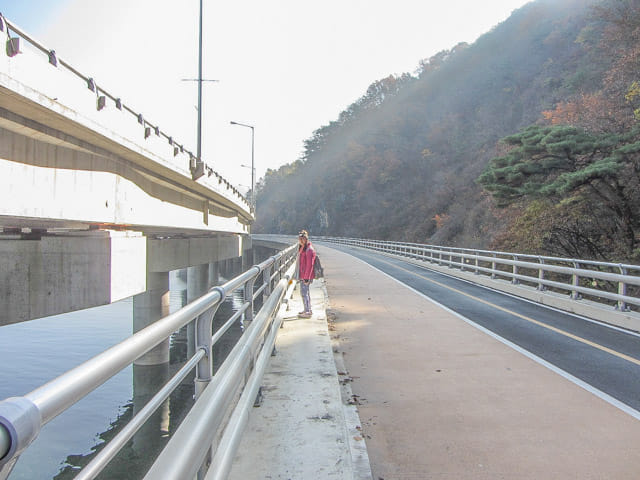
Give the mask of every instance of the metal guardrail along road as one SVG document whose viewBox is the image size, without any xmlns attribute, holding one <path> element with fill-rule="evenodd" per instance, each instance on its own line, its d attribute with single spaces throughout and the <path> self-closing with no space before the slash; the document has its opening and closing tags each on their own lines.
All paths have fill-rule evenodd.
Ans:
<svg viewBox="0 0 640 480">
<path fill-rule="evenodd" d="M 579 300 L 584 296 L 602 303 L 607 300 L 615 303 L 615 308 L 622 311 L 629 310 L 629 305 L 640 306 L 640 297 L 629 294 L 629 286 L 640 287 L 640 266 L 584 260 L 522 254 L 494 251 L 457 248 L 411 243 L 345 238 L 325 237 L 315 237 L 319 240 L 331 243 L 361 247 L 381 252 L 405 256 L 411 258 L 478 274 L 484 274 L 496 278 L 510 279 L 513 284 L 521 283 L 533 286 L 540 290 L 552 289 L 567 292 L 573 300 Z"/>
</svg>

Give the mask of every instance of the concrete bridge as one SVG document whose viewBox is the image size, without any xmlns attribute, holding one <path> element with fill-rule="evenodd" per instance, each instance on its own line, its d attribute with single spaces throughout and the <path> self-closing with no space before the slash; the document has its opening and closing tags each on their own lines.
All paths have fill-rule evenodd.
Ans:
<svg viewBox="0 0 640 480">
<path fill-rule="evenodd" d="M 99 80 L 84 76 L 55 53 L 0 16 L 4 40 L 0 61 L 0 289 L 3 307 L 0 311 L 0 325 L 101 305 L 134 295 L 145 307 L 161 311 L 161 299 L 168 289 L 168 271 L 192 267 L 202 289 L 216 281 L 216 262 L 239 258 L 250 248 L 249 227 L 254 218 L 249 203 L 231 184 L 159 126 L 128 106 L 127 101 L 101 88 Z"/>
</svg>

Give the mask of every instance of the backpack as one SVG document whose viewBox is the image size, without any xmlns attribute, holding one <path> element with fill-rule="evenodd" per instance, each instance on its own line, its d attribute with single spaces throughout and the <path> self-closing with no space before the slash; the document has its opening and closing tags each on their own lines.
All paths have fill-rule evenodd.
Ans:
<svg viewBox="0 0 640 480">
<path fill-rule="evenodd" d="M 316 254 L 313 266 L 314 278 L 322 278 L 324 275 L 320 260 L 318 255 Z"/>
</svg>

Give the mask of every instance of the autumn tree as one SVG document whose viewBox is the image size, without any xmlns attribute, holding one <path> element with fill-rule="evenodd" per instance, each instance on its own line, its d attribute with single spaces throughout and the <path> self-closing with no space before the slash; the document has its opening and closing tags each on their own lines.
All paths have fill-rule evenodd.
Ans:
<svg viewBox="0 0 640 480">
<path fill-rule="evenodd" d="M 599 212 L 612 220 L 611 238 L 614 252 L 629 258 L 636 255 L 636 232 L 640 224 L 640 129 L 636 128 L 625 134 L 593 134 L 577 127 L 563 126 L 545 126 L 533 125 L 517 134 L 504 138 L 502 142 L 512 147 L 505 156 L 493 158 L 477 181 L 504 206 L 523 200 L 547 199 L 555 203 L 574 204 L 582 211 Z M 590 248 L 591 254 L 599 248 Z"/>
</svg>

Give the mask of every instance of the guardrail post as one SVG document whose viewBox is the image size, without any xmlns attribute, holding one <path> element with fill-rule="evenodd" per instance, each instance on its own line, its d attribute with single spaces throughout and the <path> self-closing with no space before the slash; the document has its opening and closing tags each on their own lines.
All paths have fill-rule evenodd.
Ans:
<svg viewBox="0 0 640 480">
<path fill-rule="evenodd" d="M 275 277 L 272 282 L 273 282 L 272 285 L 277 283 L 281 280 L 282 276 L 282 272 L 283 258 L 282 256 L 278 256 L 275 261 L 274 266 L 276 270 L 274 273 L 275 273 Z"/>
<path fill-rule="evenodd" d="M 544 260 L 542 257 L 538 257 L 538 258 L 540 265 L 538 277 L 540 281 L 544 280 L 544 274 L 545 272 L 543 267 L 544 265 Z M 541 282 L 539 282 L 537 288 L 537 290 L 542 291 L 546 290 L 546 289 L 545 285 Z"/>
<path fill-rule="evenodd" d="M 210 290 L 218 291 L 220 295 L 220 300 L 212 307 L 197 317 L 195 330 L 196 351 L 203 349 L 205 354 L 196 366 L 195 389 L 195 400 L 197 401 L 211 381 L 213 375 L 212 356 L 212 328 L 213 318 L 219 307 L 227 296 L 223 287 L 215 287 Z M 198 474 L 198 478 L 204 478 L 206 469 L 210 462 L 212 457 L 212 448 L 210 448 L 205 458 Z"/>
<path fill-rule="evenodd" d="M 478 260 L 479 255 L 477 251 L 476 253 L 475 264 L 475 275 L 479 275 L 479 268 L 478 270 L 479 264 L 479 258 Z"/>
<path fill-rule="evenodd" d="M 243 324 L 246 322 L 252 322 L 254 314 L 254 287 L 257 276 L 255 276 L 244 285 L 244 301 L 247 302 L 247 300 L 250 304 L 243 314 Z"/>
<path fill-rule="evenodd" d="M 626 296 L 627 294 L 627 285 L 624 281 L 620 281 L 618 287 L 618 294 Z M 622 311 L 630 311 L 625 301 L 619 300 L 616 305 L 616 309 Z M 620 264 L 619 268 L 621 275 L 628 275 L 628 270 Z"/>
<path fill-rule="evenodd" d="M 572 276 L 572 286 L 574 287 L 578 287 L 580 279 L 578 274 L 575 272 Z M 577 290 L 573 289 L 571 293 L 570 298 L 574 300 L 578 300 L 582 298 L 580 294 Z M 573 263 L 575 269 L 579 269 L 580 268 L 580 264 L 579 263 L 574 261 Z"/>
<path fill-rule="evenodd" d="M 494 252 L 493 255 L 492 255 L 494 259 L 491 264 L 492 265 L 491 270 L 491 279 L 496 279 L 496 255 Z"/>
<path fill-rule="evenodd" d="M 512 279 L 511 283 L 515 285 L 519 284 L 520 283 L 518 279 L 514 276 L 518 274 L 518 266 L 514 263 L 512 270 Z M 513 255 L 513 259 L 515 263 L 516 262 L 518 261 L 518 257 L 517 255 Z"/>
<path fill-rule="evenodd" d="M 270 296 L 271 292 L 271 273 L 273 265 L 273 264 L 268 265 L 263 271 L 263 283 L 266 285 L 264 290 L 263 291 L 263 302 Z"/>
<path fill-rule="evenodd" d="M 196 320 L 196 333 L 195 338 L 196 346 L 196 350 L 203 349 L 206 355 L 200 360 L 196 366 L 195 391 L 195 399 L 197 400 L 211 380 L 212 376 L 212 329 L 213 317 L 224 300 L 226 293 L 222 287 L 215 287 L 211 290 L 219 291 L 221 297 L 217 304 L 197 317 Z"/>
</svg>

